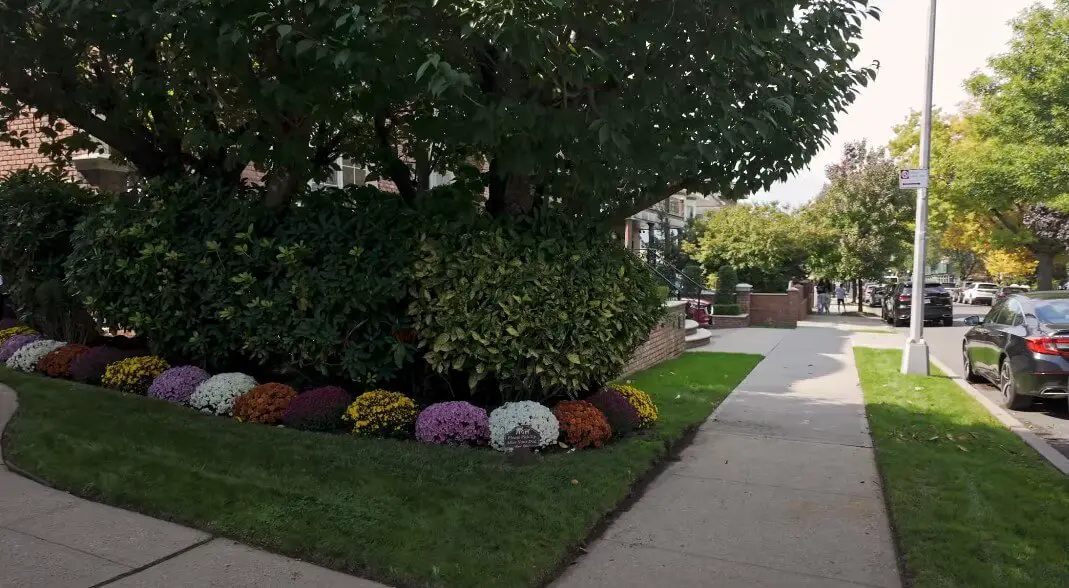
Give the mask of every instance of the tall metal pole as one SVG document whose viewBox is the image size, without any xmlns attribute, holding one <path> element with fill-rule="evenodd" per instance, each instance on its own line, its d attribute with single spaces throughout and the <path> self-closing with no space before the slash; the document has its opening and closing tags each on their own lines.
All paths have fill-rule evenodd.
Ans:
<svg viewBox="0 0 1069 588">
<path fill-rule="evenodd" d="M 923 335 L 927 227 L 928 221 L 928 188 L 918 188 L 916 203 L 916 220 L 911 301 L 910 335 L 905 346 L 901 370 L 905 374 L 929 375 L 929 351 Z M 930 165 L 930 149 L 933 84 L 934 72 L 937 0 L 930 0 L 928 26 L 925 99 L 922 115 L 922 130 L 920 140 L 920 168 L 927 170 Z"/>
</svg>

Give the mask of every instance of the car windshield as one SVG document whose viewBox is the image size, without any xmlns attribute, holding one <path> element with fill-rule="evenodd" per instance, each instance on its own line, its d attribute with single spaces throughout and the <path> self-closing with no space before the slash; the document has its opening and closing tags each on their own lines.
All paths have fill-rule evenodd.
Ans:
<svg viewBox="0 0 1069 588">
<path fill-rule="evenodd" d="M 925 294 L 937 294 L 944 293 L 947 291 L 940 284 L 936 283 L 926 283 L 925 286 Z M 912 294 L 912 284 L 908 284 L 903 287 L 903 294 Z"/>
<path fill-rule="evenodd" d="M 976 288 L 980 290 L 997 290 L 998 288 L 997 284 L 987 283 L 980 283 L 975 285 Z"/>
<path fill-rule="evenodd" d="M 1069 299 L 1057 299 L 1053 300 L 1042 300 L 1036 301 L 1035 312 L 1036 318 L 1043 323 L 1069 323 Z"/>
</svg>

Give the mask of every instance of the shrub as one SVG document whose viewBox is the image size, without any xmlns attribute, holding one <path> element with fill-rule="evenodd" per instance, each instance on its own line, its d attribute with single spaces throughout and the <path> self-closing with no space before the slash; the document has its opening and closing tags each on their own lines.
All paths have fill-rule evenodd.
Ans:
<svg viewBox="0 0 1069 588">
<path fill-rule="evenodd" d="M 219 415 L 231 415 L 235 399 L 257 386 L 256 379 L 246 374 L 233 372 L 215 375 L 198 385 L 189 399 L 188 405 L 195 409 Z"/>
<path fill-rule="evenodd" d="M 722 305 L 730 305 L 735 303 L 736 299 L 736 287 L 738 284 L 738 278 L 736 272 L 732 266 L 726 264 L 719 267 L 715 302 L 718 308 Z M 728 313 L 717 311 L 720 314 L 738 314 L 736 313 Z"/>
<path fill-rule="evenodd" d="M 98 194 L 56 172 L 31 169 L 12 173 L 0 181 L 0 267 L 4 267 L 4 279 L 15 309 L 22 318 L 40 329 L 46 336 L 83 343 L 95 336 L 97 331 L 95 321 L 81 303 L 71 296 L 64 285 L 64 264 L 72 250 L 71 235 L 75 227 L 89 211 L 96 207 L 102 199 Z"/>
<path fill-rule="evenodd" d="M 612 431 L 605 415 L 592 404 L 585 401 L 564 401 L 557 404 L 552 411 L 558 421 L 561 439 L 566 443 L 580 449 L 592 446 L 597 448 L 612 438 Z"/>
<path fill-rule="evenodd" d="M 698 297 L 701 293 L 703 287 L 704 281 L 703 273 L 700 266 L 692 263 L 685 266 L 681 271 L 684 278 L 682 281 L 682 289 L 685 295 L 689 297 Z"/>
<path fill-rule="evenodd" d="M 635 387 L 628 385 L 612 385 L 610 388 L 622 394 L 635 409 L 638 413 L 640 418 L 640 428 L 647 428 L 652 426 L 658 419 L 657 410 L 655 405 L 649 395 Z"/>
<path fill-rule="evenodd" d="M 288 427 L 299 429 L 317 431 L 331 431 L 340 428 L 343 416 L 352 399 L 346 391 L 333 385 L 309 390 L 299 394 L 288 405 L 281 418 L 282 423 Z"/>
<path fill-rule="evenodd" d="M 466 444 L 479 445 L 487 443 L 489 439 L 488 414 L 485 410 L 463 401 L 448 401 L 431 405 L 422 411 L 417 418 L 415 429 L 417 439 L 425 443 L 442 444 Z"/>
<path fill-rule="evenodd" d="M 137 202 L 118 201 L 101 207 L 76 230 L 69 279 L 75 290 L 105 317 L 148 338 L 156 355 L 182 357 L 217 372 L 253 364 L 323 374 L 367 383 L 391 378 L 414 351 L 414 343 L 397 340 L 392 333 L 408 327 L 406 315 L 407 278 L 414 247 L 414 215 L 399 204 L 395 196 L 368 186 L 310 191 L 298 194 L 299 206 L 290 206 L 285 215 L 276 215 L 264 206 L 263 186 L 220 189 L 192 176 L 186 181 L 152 182 Z"/>
<path fill-rule="evenodd" d="M 742 314 L 742 309 L 740 305 L 732 303 L 733 304 L 714 304 L 714 315 L 737 315 Z"/>
<path fill-rule="evenodd" d="M 41 339 L 40 335 L 35 334 L 20 334 L 12 336 L 6 339 L 0 349 L 0 362 L 5 362 L 10 359 L 17 350 L 23 346 L 30 343 Z"/>
<path fill-rule="evenodd" d="M 374 390 L 360 395 L 346 410 L 344 420 L 353 423 L 353 434 L 367 436 L 402 437 L 410 432 L 416 420 L 418 409 L 414 401 L 401 393 L 382 390 Z"/>
<path fill-rule="evenodd" d="M 122 359 L 107 366 L 101 380 L 102 386 L 132 394 L 145 395 L 154 380 L 170 367 L 164 359 L 154 356 L 141 356 Z"/>
<path fill-rule="evenodd" d="M 158 376 L 149 387 L 147 392 L 148 396 L 165 400 L 175 403 L 183 404 L 187 403 L 197 386 L 209 378 L 210 374 L 199 367 L 186 365 L 170 368 Z"/>
<path fill-rule="evenodd" d="M 513 449 L 506 447 L 506 437 L 515 429 L 520 426 L 530 427 L 539 435 L 538 447 L 543 447 L 555 443 L 559 436 L 559 423 L 550 409 L 536 402 L 530 401 L 520 401 L 507 403 L 492 411 L 489 417 L 490 439 L 491 446 L 496 450 L 508 452 Z"/>
<path fill-rule="evenodd" d="M 71 377 L 78 382 L 96 385 L 100 384 L 103 376 L 108 365 L 120 360 L 139 355 L 136 350 L 125 350 L 107 346 L 97 346 L 78 356 L 71 361 L 70 368 Z"/>
<path fill-rule="evenodd" d="M 26 372 L 33 372 L 37 364 L 43 357 L 65 345 L 65 342 L 43 339 L 30 342 L 18 348 L 10 358 L 6 362 L 7 367 Z"/>
<path fill-rule="evenodd" d="M 235 401 L 233 409 L 233 415 L 238 421 L 268 424 L 278 423 L 289 404 L 298 395 L 292 387 L 277 383 L 267 383 L 255 387 L 238 397 Z"/>
<path fill-rule="evenodd" d="M 17 335 L 25 335 L 38 334 L 36 330 L 24 325 L 16 325 L 0 330 L 0 344 L 4 343 L 10 338 Z"/>
<path fill-rule="evenodd" d="M 36 370 L 51 377 L 62 378 L 71 378 L 70 363 L 76 358 L 90 349 L 87 346 L 75 343 L 66 345 L 50 353 L 41 359 L 36 366 Z"/>
<path fill-rule="evenodd" d="M 482 218 L 462 230 L 447 225 L 424 237 L 414 271 L 416 290 L 410 310 L 428 364 L 442 375 L 456 370 L 467 374 L 472 388 L 485 379 L 502 391 L 502 399 L 542 399 L 562 394 L 572 395 L 596 382 L 606 381 L 618 372 L 660 317 L 663 302 L 647 267 L 608 233 L 597 232 L 572 221 L 548 215 L 536 221 Z"/>
<path fill-rule="evenodd" d="M 614 388 L 603 388 L 586 400 L 599 409 L 606 418 L 614 435 L 621 436 L 626 434 L 641 426 L 641 419 L 637 410 L 623 394 Z"/>
</svg>

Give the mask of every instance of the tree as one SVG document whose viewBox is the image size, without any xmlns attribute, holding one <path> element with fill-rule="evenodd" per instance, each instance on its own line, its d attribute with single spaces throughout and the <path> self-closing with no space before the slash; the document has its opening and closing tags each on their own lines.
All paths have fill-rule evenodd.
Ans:
<svg viewBox="0 0 1069 588">
<path fill-rule="evenodd" d="M 525 214 L 546 202 L 607 225 L 686 188 L 735 198 L 767 187 L 805 166 L 835 129 L 835 118 L 875 74 L 875 68 L 852 66 L 864 18 L 879 16 L 868 0 L 775 0 L 759 3 L 704 0 L 666 5 L 653 1 L 533 2 L 324 0 L 134 3 L 117 0 L 9 0 L 0 5 L 0 121 L 32 110 L 51 139 L 43 148 L 59 156 L 85 144 L 89 134 L 109 145 L 147 177 L 193 172 L 235 183 L 248 162 L 267 173 L 266 205 L 283 210 L 307 181 L 326 174 L 338 156 L 353 157 L 396 185 L 404 203 L 426 195 L 431 170 L 450 171 L 476 159 L 487 162 L 488 211 L 494 215 Z"/>
<path fill-rule="evenodd" d="M 1039 288 L 1051 289 L 1055 258 L 1065 248 L 1060 243 L 1030 229 L 1022 220 L 1037 205 L 1064 202 L 1069 191 L 1069 169 L 1063 164 L 1069 156 L 1069 119 L 1064 115 L 1069 107 L 1069 0 L 1058 0 L 1050 7 L 1035 5 L 1013 22 L 1014 33 L 1008 52 L 989 60 L 989 72 L 976 74 L 965 83 L 975 103 L 958 117 L 940 118 L 938 140 L 933 139 L 933 177 L 932 198 L 945 210 L 957 215 L 969 211 L 985 215 L 997 229 L 991 235 L 992 244 L 1004 249 L 1025 248 L 1037 260 Z M 915 160 L 916 115 L 899 130 L 897 147 L 904 160 Z"/>
<path fill-rule="evenodd" d="M 1031 278 L 1034 274 L 1039 263 L 1027 249 L 1019 248 L 1012 250 L 993 249 L 984 254 L 983 262 L 987 272 L 1001 283 L 1004 279 L 1019 278 Z"/>
<path fill-rule="evenodd" d="M 789 280 L 806 277 L 805 263 L 809 257 L 812 231 L 789 211 L 774 203 L 766 204 L 746 204 L 718 209 L 697 220 L 692 237 L 683 246 L 685 252 L 702 265 L 708 274 L 716 273 L 721 266 L 728 265 L 735 269 L 739 280 L 753 285 L 756 291 L 778 292 L 786 290 Z"/>
<path fill-rule="evenodd" d="M 803 213 L 808 222 L 822 229 L 834 245 L 821 257 L 815 257 L 811 267 L 821 267 L 825 276 L 855 281 L 860 292 L 861 280 L 881 278 L 898 261 L 908 257 L 910 249 L 911 225 L 914 215 L 913 199 L 910 192 L 899 189 L 897 165 L 882 148 L 870 149 L 865 141 L 855 141 L 845 145 L 841 160 L 825 169 L 829 183 Z M 863 311 L 859 297 L 859 312 Z"/>
<path fill-rule="evenodd" d="M 990 236 L 992 232 L 990 223 L 986 221 L 984 216 L 974 212 L 966 212 L 961 215 L 948 221 L 945 227 L 939 232 L 938 247 L 936 251 L 942 256 L 948 258 L 959 279 L 964 281 L 979 268 L 983 254 L 991 248 Z"/>
</svg>

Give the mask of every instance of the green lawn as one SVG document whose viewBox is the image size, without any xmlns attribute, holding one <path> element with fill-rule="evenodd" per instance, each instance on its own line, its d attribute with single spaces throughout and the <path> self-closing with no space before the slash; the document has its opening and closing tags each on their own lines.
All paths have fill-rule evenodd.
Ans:
<svg viewBox="0 0 1069 588">
<path fill-rule="evenodd" d="M 893 350 L 855 349 L 855 353 L 881 473 L 907 572 L 918 588 L 940 587 L 1001 588 L 1016 587 L 1069 587 L 1069 479 L 1054 468 L 951 381 L 937 372 L 932 377 L 904 376 L 899 373 L 901 353 Z"/>
<path fill-rule="evenodd" d="M 0 369 L 0 380 L 18 390 L 21 407 L 7 431 L 7 454 L 12 463 L 64 489 L 89 498 L 171 520 L 361 576 L 407 586 L 531 586 L 543 583 L 604 515 L 628 495 L 631 485 L 665 455 L 667 448 L 708 415 L 761 359 L 752 355 L 693 353 L 631 377 L 635 385 L 649 392 L 659 407 L 661 422 L 650 431 L 604 448 L 550 456 L 520 467 L 491 450 L 452 449 L 405 442 L 322 435 L 207 416 L 160 401 Z"/>
</svg>

